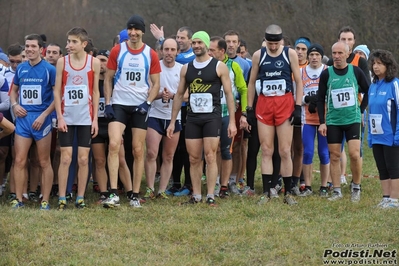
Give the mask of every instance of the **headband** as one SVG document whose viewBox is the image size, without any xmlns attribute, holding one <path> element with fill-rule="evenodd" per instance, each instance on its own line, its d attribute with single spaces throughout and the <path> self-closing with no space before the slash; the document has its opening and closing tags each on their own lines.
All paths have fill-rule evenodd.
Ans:
<svg viewBox="0 0 399 266">
<path fill-rule="evenodd" d="M 265 39 L 268 41 L 276 42 L 281 41 L 283 36 L 282 33 L 276 34 L 271 34 L 266 32 L 265 35 Z"/>
</svg>

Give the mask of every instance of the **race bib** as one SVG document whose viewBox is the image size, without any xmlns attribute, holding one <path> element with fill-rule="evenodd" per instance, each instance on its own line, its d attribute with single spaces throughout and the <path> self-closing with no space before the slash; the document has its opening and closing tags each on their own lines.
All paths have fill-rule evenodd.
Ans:
<svg viewBox="0 0 399 266">
<path fill-rule="evenodd" d="M 316 96 L 317 94 L 318 87 L 307 87 L 309 88 L 304 88 L 304 94 L 307 96 Z"/>
<path fill-rule="evenodd" d="M 263 81 L 262 92 L 265 96 L 281 96 L 285 95 L 286 89 L 286 81 L 283 79 L 279 79 L 281 80 L 267 80 Z"/>
<path fill-rule="evenodd" d="M 88 104 L 88 90 L 86 85 L 66 85 L 65 88 L 64 96 L 65 106 L 72 106 L 83 105 Z"/>
<path fill-rule="evenodd" d="M 126 86 L 135 86 L 141 82 L 143 78 L 143 73 L 139 70 L 141 69 L 131 68 L 124 68 L 126 67 L 122 68 L 121 79 L 123 85 Z"/>
<path fill-rule="evenodd" d="M 212 113 L 213 109 L 213 98 L 211 93 L 194 93 L 190 95 L 190 106 L 193 113 Z"/>
<path fill-rule="evenodd" d="M 331 94 L 334 108 L 336 109 L 341 108 L 350 107 L 355 105 L 355 96 L 353 92 L 355 88 L 350 87 L 349 88 L 335 89 L 331 91 Z"/>
<path fill-rule="evenodd" d="M 99 97 L 99 102 L 98 117 L 104 117 L 105 105 L 105 98 L 101 97 L 100 99 Z"/>
<path fill-rule="evenodd" d="M 42 104 L 42 100 L 41 85 L 22 85 L 21 88 L 21 94 L 20 96 L 22 105 L 40 105 Z"/>
<path fill-rule="evenodd" d="M 371 134 L 384 134 L 384 132 L 381 125 L 382 125 L 382 114 L 369 114 L 370 130 Z"/>
</svg>

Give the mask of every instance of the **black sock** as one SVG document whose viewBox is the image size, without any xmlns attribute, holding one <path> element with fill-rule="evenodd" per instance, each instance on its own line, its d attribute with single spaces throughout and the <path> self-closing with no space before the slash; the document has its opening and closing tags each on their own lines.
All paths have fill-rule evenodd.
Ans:
<svg viewBox="0 0 399 266">
<path fill-rule="evenodd" d="M 327 190 L 327 187 L 321 186 L 320 187 L 320 191 L 323 190 Z"/>
<path fill-rule="evenodd" d="M 110 189 L 110 193 L 112 193 L 116 195 L 118 195 L 118 189 Z"/>
<path fill-rule="evenodd" d="M 299 182 L 300 178 L 295 176 L 292 176 L 292 184 L 291 188 L 297 186 Z"/>
<path fill-rule="evenodd" d="M 263 193 L 267 193 L 265 194 L 269 195 L 271 186 L 272 179 L 272 175 L 268 174 L 262 174 L 263 188 Z"/>
<path fill-rule="evenodd" d="M 131 199 L 133 194 L 132 190 L 131 190 L 127 192 L 126 193 L 128 198 Z"/>
<path fill-rule="evenodd" d="M 283 179 L 285 190 L 284 195 L 291 194 L 292 176 L 291 178 L 291 176 L 287 177 L 283 177 Z"/>
<path fill-rule="evenodd" d="M 139 193 L 136 193 L 132 192 L 133 199 L 134 198 L 138 198 L 139 197 Z"/>
<path fill-rule="evenodd" d="M 312 191 L 312 187 L 310 186 L 305 186 L 305 189 L 310 189 L 308 190 Z"/>
</svg>

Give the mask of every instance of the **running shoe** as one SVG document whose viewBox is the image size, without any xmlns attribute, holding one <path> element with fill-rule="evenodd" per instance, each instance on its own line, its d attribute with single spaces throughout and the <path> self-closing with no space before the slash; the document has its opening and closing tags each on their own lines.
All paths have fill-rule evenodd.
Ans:
<svg viewBox="0 0 399 266">
<path fill-rule="evenodd" d="M 155 175 L 155 183 L 159 183 L 160 181 L 160 179 L 161 177 L 159 172 L 158 171 Z"/>
<path fill-rule="evenodd" d="M 252 190 L 249 186 L 245 186 L 243 192 L 241 194 L 244 196 L 254 196 L 255 194 L 255 190 Z"/>
<path fill-rule="evenodd" d="M 354 188 L 351 194 L 351 201 L 354 202 L 359 202 L 360 200 L 360 194 L 361 190 L 357 188 Z"/>
<path fill-rule="evenodd" d="M 73 194 L 71 193 L 67 193 L 66 196 L 66 201 L 69 203 L 73 203 Z"/>
<path fill-rule="evenodd" d="M 228 188 L 226 187 L 221 187 L 219 193 L 219 197 L 223 199 L 223 198 L 227 198 L 229 195 Z"/>
<path fill-rule="evenodd" d="M 241 178 L 240 178 L 238 182 L 237 187 L 240 193 L 242 193 L 242 192 L 244 189 L 246 185 L 245 179 Z"/>
<path fill-rule="evenodd" d="M 162 193 L 157 193 L 159 194 L 155 197 L 158 199 L 168 199 L 169 198 L 165 192 L 160 192 Z"/>
<path fill-rule="evenodd" d="M 289 194 L 287 194 L 284 196 L 284 200 L 283 202 L 291 206 L 294 205 L 298 204 L 297 203 L 291 194 L 287 193 Z"/>
<path fill-rule="evenodd" d="M 143 199 L 145 199 L 147 201 L 149 199 L 155 199 L 156 196 L 155 195 L 154 190 L 150 189 L 152 188 L 147 187 L 145 195 L 144 194 Z"/>
<path fill-rule="evenodd" d="M 58 197 L 59 186 L 56 184 L 55 183 L 52 187 L 50 194 L 51 197 Z"/>
<path fill-rule="evenodd" d="M 229 189 L 231 193 L 235 195 L 239 195 L 241 194 L 237 187 L 236 183 L 234 182 L 229 184 Z"/>
<path fill-rule="evenodd" d="M 207 198 L 206 202 L 208 205 L 208 206 L 212 207 L 216 207 L 217 205 L 215 200 L 211 198 Z"/>
<path fill-rule="evenodd" d="M 294 196 L 299 196 L 301 192 L 300 191 L 299 187 L 297 186 L 295 186 L 291 188 L 291 194 L 296 195 Z"/>
<path fill-rule="evenodd" d="M 183 187 L 173 194 L 173 195 L 178 197 L 183 196 L 187 196 L 191 194 L 191 193 L 190 189 L 185 186 L 183 186 Z"/>
<path fill-rule="evenodd" d="M 263 195 L 262 195 L 257 203 L 259 205 L 263 205 L 269 202 L 270 200 L 270 198 L 265 194 Z"/>
<path fill-rule="evenodd" d="M 328 196 L 328 190 L 323 188 L 324 189 L 320 189 L 319 191 L 319 195 L 320 197 L 324 197 L 327 198 Z"/>
<path fill-rule="evenodd" d="M 169 195 L 175 195 L 173 194 L 179 191 L 179 189 L 173 186 L 169 187 L 166 191 L 166 194 Z"/>
<path fill-rule="evenodd" d="M 23 202 L 21 202 L 16 199 L 15 199 L 11 201 L 11 207 L 12 209 L 16 209 L 23 208 L 25 206 Z"/>
<path fill-rule="evenodd" d="M 383 198 L 376 207 L 379 208 L 383 208 L 383 207 L 386 203 L 390 202 L 390 199 L 388 198 Z"/>
<path fill-rule="evenodd" d="M 332 195 L 328 198 L 328 200 L 333 201 L 341 200 L 343 197 L 342 193 L 336 192 L 338 191 L 333 191 Z"/>
<path fill-rule="evenodd" d="M 186 205 L 190 205 L 195 204 L 202 202 L 202 200 L 198 201 L 192 196 L 191 196 L 189 200 L 185 202 L 179 203 L 180 206 Z"/>
<path fill-rule="evenodd" d="M 105 199 L 102 204 L 104 208 L 112 208 L 120 206 L 120 200 L 119 196 L 114 193 L 111 193 L 108 198 Z"/>
<path fill-rule="evenodd" d="M 35 202 L 35 203 L 39 201 L 38 196 L 37 198 L 36 192 L 29 192 L 28 195 L 29 201 Z"/>
<path fill-rule="evenodd" d="M 347 185 L 347 181 L 345 176 L 343 175 L 341 175 L 340 181 L 341 185 Z"/>
<path fill-rule="evenodd" d="M 271 188 L 270 191 L 269 195 L 270 199 L 277 198 L 279 198 L 278 192 L 276 188 Z"/>
<path fill-rule="evenodd" d="M 300 194 L 299 196 L 301 197 L 305 197 L 309 196 L 313 194 L 313 191 L 307 188 L 305 188 Z"/>
<path fill-rule="evenodd" d="M 100 195 L 99 198 L 96 203 L 98 205 L 104 204 L 104 203 L 107 198 L 108 197 L 104 195 Z"/>
<path fill-rule="evenodd" d="M 48 202 L 46 201 L 42 201 L 40 205 L 40 210 L 50 210 L 50 206 Z"/>
<path fill-rule="evenodd" d="M 130 201 L 130 206 L 134 207 L 135 208 L 139 208 L 143 207 L 141 205 L 140 199 L 136 197 L 133 197 Z"/>
<path fill-rule="evenodd" d="M 384 204 L 381 208 L 384 209 L 399 209 L 399 202 L 397 201 L 394 202 L 390 200 Z"/>
<path fill-rule="evenodd" d="M 58 210 L 65 210 L 67 207 L 67 201 L 65 200 L 59 200 L 58 203 Z"/>
<path fill-rule="evenodd" d="M 76 202 L 75 203 L 75 207 L 79 209 L 83 209 L 87 208 L 86 203 L 85 205 L 84 199 L 80 199 Z"/>
</svg>

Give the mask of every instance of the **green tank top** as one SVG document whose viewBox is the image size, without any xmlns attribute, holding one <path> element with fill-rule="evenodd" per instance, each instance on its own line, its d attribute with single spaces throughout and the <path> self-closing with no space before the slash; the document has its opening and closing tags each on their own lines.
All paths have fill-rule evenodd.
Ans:
<svg viewBox="0 0 399 266">
<path fill-rule="evenodd" d="M 357 97 L 359 89 L 353 66 L 349 64 L 348 67 L 348 72 L 342 76 L 335 73 L 332 66 L 328 67 L 329 77 L 327 84 L 327 102 L 326 125 L 348 125 L 361 122 L 360 104 Z"/>
</svg>

